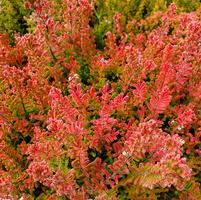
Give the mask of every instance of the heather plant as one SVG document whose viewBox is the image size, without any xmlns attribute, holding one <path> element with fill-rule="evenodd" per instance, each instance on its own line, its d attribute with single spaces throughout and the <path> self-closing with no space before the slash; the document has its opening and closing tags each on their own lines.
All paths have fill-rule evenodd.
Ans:
<svg viewBox="0 0 201 200">
<path fill-rule="evenodd" d="M 170 0 L 145 0 L 141 1 L 137 0 L 128 0 L 124 1 L 114 0 L 108 0 L 104 1 L 100 0 L 96 0 L 94 3 L 93 15 L 91 16 L 91 20 L 90 24 L 96 39 L 97 48 L 103 49 L 104 43 L 105 34 L 107 31 L 111 31 L 113 26 L 112 19 L 115 13 L 116 12 L 120 12 L 123 16 L 126 22 L 134 18 L 137 20 L 145 19 L 152 14 L 157 11 L 165 11 L 172 1 Z M 26 1 L 22 0 L 1 0 L 0 5 L 1 6 L 0 13 L 0 33 L 9 33 L 11 44 L 14 44 L 14 33 L 19 31 L 22 35 L 28 32 L 33 32 L 36 25 L 35 16 L 31 14 L 34 9 L 26 9 L 23 4 Z M 182 12 L 184 11 L 191 12 L 196 10 L 200 5 L 200 0 L 174 0 L 178 8 L 178 12 Z M 50 2 L 55 4 L 57 11 L 61 10 L 61 6 L 64 0 L 51 0 Z"/>
<path fill-rule="evenodd" d="M 147 17 L 154 14 L 154 12 L 164 12 L 171 3 L 174 2 L 178 8 L 176 12 L 190 12 L 194 11 L 201 6 L 200 0 L 174 0 L 176 1 L 168 0 L 123 0 L 125 1 L 117 0 L 104 0 L 106 1 L 99 0 L 95 0 L 95 7 L 93 11 L 91 26 L 92 26 L 92 30 L 96 38 L 97 48 L 103 49 L 105 45 L 104 40 L 108 31 L 112 31 L 114 26 L 113 17 L 115 14 L 117 12 L 122 14 L 124 25 L 126 25 L 128 21 L 133 20 L 139 21 L 144 19 L 149 26 L 143 26 L 143 28 L 137 28 L 138 25 L 134 27 L 137 33 L 142 32 L 148 29 L 152 29 L 153 23 L 148 20 L 147 21 Z"/>
<path fill-rule="evenodd" d="M 137 22 L 132 20 L 125 24 L 124 18 L 120 13 L 116 13 L 112 19 L 114 26 L 111 32 L 106 33 L 104 50 L 98 50 L 95 45 L 95 41 L 89 25 L 93 12 L 94 4 L 87 0 L 63 1 L 62 13 L 58 8 L 56 3 L 45 0 L 29 1 L 25 4 L 28 8 L 33 9 L 37 25 L 34 32 L 23 36 L 15 35 L 16 46 L 11 46 L 7 36 L 2 34 L 0 38 L 0 96 L 1 100 L 0 109 L 0 152 L 1 156 L 0 181 L 0 198 L 18 199 L 22 197 L 26 199 L 137 199 L 200 199 L 200 139 L 201 135 L 200 124 L 200 100 L 201 88 L 200 75 L 201 54 L 200 47 L 201 29 L 200 14 L 199 10 L 194 12 L 177 14 L 175 4 L 171 4 L 166 13 L 158 13 L 144 21 Z M 131 25 L 136 23 L 140 27 L 152 24 L 153 28 L 137 34 Z"/>
</svg>

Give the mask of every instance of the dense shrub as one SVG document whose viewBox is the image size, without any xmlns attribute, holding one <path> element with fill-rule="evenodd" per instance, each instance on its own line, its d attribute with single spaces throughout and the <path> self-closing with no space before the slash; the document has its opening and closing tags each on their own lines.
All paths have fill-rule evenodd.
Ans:
<svg viewBox="0 0 201 200">
<path fill-rule="evenodd" d="M 0 3 L 0 32 L 9 34 L 10 40 L 13 45 L 14 41 L 14 32 L 19 32 L 22 34 L 24 34 L 28 32 L 28 26 L 25 18 L 30 15 L 31 11 L 24 8 L 24 1 L 22 0 L 1 0 Z"/>
<path fill-rule="evenodd" d="M 200 140 L 201 132 L 200 128 L 201 58 L 201 33 L 200 10 L 194 12 L 177 14 L 175 4 L 171 4 L 166 13 L 158 13 L 144 21 L 130 20 L 125 25 L 121 13 L 115 13 L 113 20 L 114 26 L 112 32 L 106 32 L 105 46 L 104 50 L 97 50 L 95 40 L 90 28 L 90 19 L 93 13 L 93 5 L 87 0 L 66 0 L 62 6 L 62 10 L 57 9 L 57 5 L 46 0 L 29 1 L 26 3 L 27 8 L 35 10 L 34 14 L 37 24 L 35 32 L 23 36 L 15 35 L 16 46 L 10 46 L 8 37 L 2 34 L 0 38 L 0 124 L 0 153 L 1 157 L 0 164 L 0 198 L 49 199 L 181 199 L 187 198 L 197 200 L 200 196 L 199 186 L 200 176 Z M 140 34 L 135 33 L 135 27 L 145 27 L 150 25 L 154 26 Z"/>
<path fill-rule="evenodd" d="M 128 21 L 132 20 L 134 19 L 138 21 L 143 19 L 150 25 L 147 27 L 143 27 L 143 29 L 138 29 L 134 30 L 139 33 L 139 32 L 143 32 L 145 28 L 151 29 L 153 24 L 148 20 L 145 19 L 156 11 L 160 11 L 164 12 L 167 8 L 173 1 L 171 0 L 123 0 L 125 1 L 119 0 L 104 0 L 106 1 L 99 0 L 95 0 L 95 8 L 93 12 L 92 18 L 92 22 L 91 24 L 93 33 L 94 33 L 98 49 L 103 49 L 105 46 L 104 41 L 106 32 L 111 31 L 114 25 L 113 21 L 113 17 L 117 11 L 118 12 L 121 13 L 123 18 L 123 24 L 126 25 Z M 185 11 L 190 12 L 194 11 L 201 6 L 201 2 L 198 0 L 174 0 L 178 8 L 177 12 Z"/>
<path fill-rule="evenodd" d="M 112 30 L 113 25 L 112 21 L 115 12 L 120 12 L 123 16 L 125 23 L 129 20 L 134 19 L 138 20 L 145 19 L 152 14 L 157 11 L 165 11 L 169 5 L 174 1 L 170 0 L 127 0 L 123 1 L 119 0 L 95 0 L 94 3 L 93 15 L 92 13 L 90 24 L 96 39 L 97 48 L 102 49 L 104 48 L 104 41 L 105 33 Z M 20 34 L 24 34 L 28 32 L 32 32 L 35 27 L 34 15 L 31 15 L 33 9 L 25 9 L 23 3 L 24 5 L 25 0 L 1 0 L 0 5 L 1 6 L 0 13 L 0 33 L 9 33 L 11 45 L 14 43 L 14 38 L 13 34 L 16 32 L 20 32 Z M 199 0 L 174 0 L 178 8 L 177 12 L 181 12 L 185 11 L 190 12 L 195 11 L 195 10 L 200 7 L 201 3 Z M 57 5 L 57 12 L 61 7 L 61 5 L 64 0 L 49 0 Z"/>
</svg>

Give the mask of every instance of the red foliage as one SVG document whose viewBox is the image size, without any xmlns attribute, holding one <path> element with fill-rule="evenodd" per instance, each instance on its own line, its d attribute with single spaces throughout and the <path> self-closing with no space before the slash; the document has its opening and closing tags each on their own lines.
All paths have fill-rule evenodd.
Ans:
<svg viewBox="0 0 201 200">
<path fill-rule="evenodd" d="M 0 175 L 0 198 L 8 197 L 19 198 L 36 198 L 36 192 L 41 191 L 41 198 L 56 199 L 60 196 L 72 199 L 87 199 L 91 198 L 100 199 L 120 198 L 121 194 L 120 188 L 124 187 L 125 194 L 138 196 L 143 198 L 147 195 L 158 195 L 156 189 L 160 188 L 162 192 L 175 187 L 181 198 L 186 194 L 195 199 L 199 196 L 197 178 L 200 172 L 200 140 L 201 132 L 199 127 L 201 83 L 200 78 L 201 53 L 200 49 L 201 27 L 199 12 L 178 14 L 173 3 L 166 13 L 161 14 L 161 26 L 149 32 L 141 33 L 135 36 L 129 28 L 124 30 L 119 12 L 114 17 L 115 27 L 114 33 L 107 33 L 105 51 L 97 50 L 89 26 L 89 19 L 94 7 L 88 0 L 64 1 L 62 10 L 57 12 L 55 5 L 46 0 L 29 1 L 25 4 L 35 10 L 37 25 L 35 32 L 21 37 L 16 35 L 16 45 L 11 47 L 5 35 L 0 35 L 0 126 Z M 88 81 L 84 80 L 81 68 L 86 65 L 90 67 Z M 139 26 L 144 26 L 143 22 Z M 120 37 L 119 41 L 115 40 Z"/>
</svg>

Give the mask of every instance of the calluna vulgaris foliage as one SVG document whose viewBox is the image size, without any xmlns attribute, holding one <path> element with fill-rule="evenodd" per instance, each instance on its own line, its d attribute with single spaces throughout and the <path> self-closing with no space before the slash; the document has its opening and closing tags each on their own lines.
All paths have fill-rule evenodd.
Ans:
<svg viewBox="0 0 201 200">
<path fill-rule="evenodd" d="M 199 187 L 201 163 L 200 159 L 201 151 L 200 141 L 201 133 L 200 123 L 201 71 L 201 31 L 200 10 L 190 13 L 176 14 L 176 6 L 172 3 L 165 13 L 157 13 L 145 21 L 130 21 L 123 27 L 122 17 L 120 13 L 116 13 L 113 20 L 115 25 L 113 32 L 107 32 L 104 50 L 97 50 L 89 25 L 94 4 L 87 0 L 64 0 L 61 11 L 57 10 L 57 5 L 46 0 L 26 1 L 26 7 L 34 10 L 34 15 L 37 21 L 37 26 L 33 34 L 27 34 L 22 37 L 15 35 L 15 46 L 10 46 L 7 35 L 0 35 L 0 132 L 0 199 L 7 199 L 68 199 L 77 200 L 94 199 L 98 200 L 115 199 L 199 199 L 200 195 Z M 136 34 L 133 28 L 145 26 L 147 24 L 161 24 L 151 31 Z"/>
</svg>

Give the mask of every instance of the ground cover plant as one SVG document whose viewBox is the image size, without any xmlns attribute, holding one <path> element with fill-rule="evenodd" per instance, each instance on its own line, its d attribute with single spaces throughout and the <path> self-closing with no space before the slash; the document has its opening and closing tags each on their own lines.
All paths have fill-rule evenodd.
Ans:
<svg viewBox="0 0 201 200">
<path fill-rule="evenodd" d="M 188 199 L 196 200 L 200 198 L 201 163 L 200 159 L 201 149 L 200 143 L 201 131 L 200 125 L 201 69 L 201 32 L 200 9 L 194 12 L 177 14 L 176 4 L 171 4 L 165 13 L 157 13 L 141 21 L 131 20 L 125 22 L 121 13 L 116 12 L 113 18 L 113 29 L 105 34 L 103 49 L 98 49 L 91 23 L 95 3 L 87 0 L 64 0 L 60 10 L 57 2 L 45 0 L 26 1 L 26 7 L 33 10 L 33 15 L 37 24 L 34 32 L 22 36 L 15 34 L 15 44 L 10 44 L 9 37 L 5 34 L 0 34 L 0 156 L 0 198 L 15 199 L 65 199 L 80 200 L 94 199 L 98 200 L 113 199 Z"/>
<path fill-rule="evenodd" d="M 104 39 L 103 37 L 106 32 L 111 30 L 112 26 L 112 20 L 115 12 L 121 12 L 125 21 L 132 19 L 138 19 L 136 20 L 144 19 L 152 14 L 157 11 L 165 11 L 172 2 L 172 0 L 127 0 L 123 1 L 119 0 L 95 0 L 91 18 L 92 18 L 90 23 L 93 24 L 93 33 L 96 39 L 97 47 L 102 49 L 104 44 Z M 9 34 L 9 38 L 11 43 L 13 42 L 14 38 L 14 33 L 18 32 L 22 35 L 29 32 L 33 31 L 35 27 L 34 19 L 31 14 L 33 10 L 31 9 L 26 9 L 23 4 L 24 4 L 25 0 L 1 0 L 0 5 L 0 32 Z M 199 0 L 174 0 L 175 5 L 176 4 L 178 12 L 191 12 L 195 10 L 200 7 L 201 3 Z M 60 5 L 56 8 L 60 9 L 63 0 L 49 0 Z"/>
</svg>

